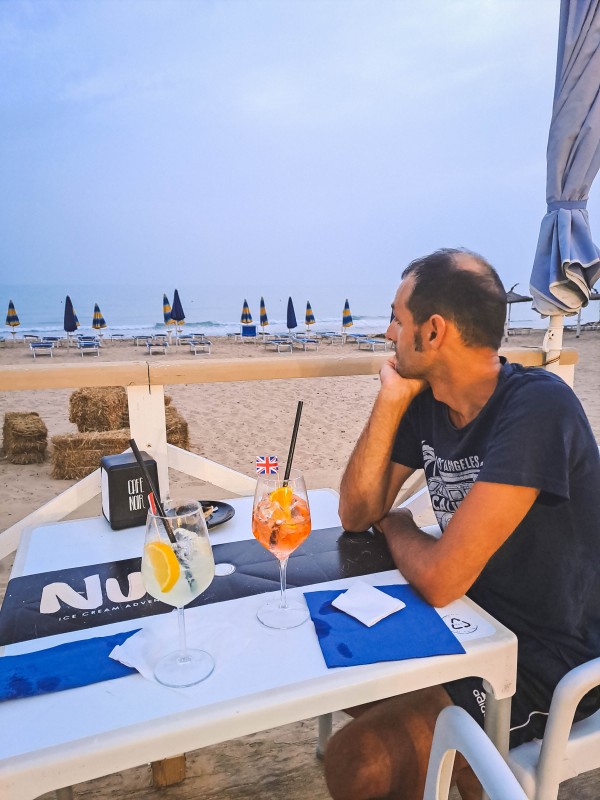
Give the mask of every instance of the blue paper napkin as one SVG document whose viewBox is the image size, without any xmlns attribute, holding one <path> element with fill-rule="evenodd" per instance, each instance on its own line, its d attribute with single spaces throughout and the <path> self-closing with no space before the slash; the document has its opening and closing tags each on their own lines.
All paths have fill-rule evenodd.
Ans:
<svg viewBox="0 0 600 800">
<path fill-rule="evenodd" d="M 304 593 L 327 667 L 349 666 L 438 655 L 466 653 L 464 649 L 432 606 L 426 603 L 408 584 L 376 587 L 387 594 L 404 602 L 407 607 L 385 618 L 371 627 L 366 626 L 354 618 L 332 606 L 332 601 L 343 592 L 336 590 L 308 592 Z"/>
<path fill-rule="evenodd" d="M 109 658 L 110 651 L 140 629 L 136 629 L 106 637 L 97 637 L 68 643 L 44 650 L 15 656 L 7 656 L 0 658 L 0 701 L 27 697 L 79 687 L 136 673 L 137 671 Z"/>
</svg>

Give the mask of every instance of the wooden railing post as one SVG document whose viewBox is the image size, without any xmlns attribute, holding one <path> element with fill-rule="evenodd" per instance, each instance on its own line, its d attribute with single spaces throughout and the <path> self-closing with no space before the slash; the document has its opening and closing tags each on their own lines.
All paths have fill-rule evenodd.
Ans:
<svg viewBox="0 0 600 800">
<path fill-rule="evenodd" d="M 164 396 L 164 389 L 162 385 L 127 386 L 130 428 L 131 435 L 141 451 L 145 451 L 154 458 L 157 464 L 161 498 L 165 498 L 169 493 L 169 484 Z"/>
</svg>

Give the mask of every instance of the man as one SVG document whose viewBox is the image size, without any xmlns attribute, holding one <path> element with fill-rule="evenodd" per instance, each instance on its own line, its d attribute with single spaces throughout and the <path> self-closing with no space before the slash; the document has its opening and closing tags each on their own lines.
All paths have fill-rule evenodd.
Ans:
<svg viewBox="0 0 600 800">
<path fill-rule="evenodd" d="M 387 337 L 395 343 L 395 356 L 380 369 L 380 390 L 369 419 L 348 464 L 341 484 L 340 515 L 346 531 L 373 528 L 384 536 L 400 572 L 427 601 L 439 608 L 466 594 L 517 634 L 519 641 L 518 677 L 511 718 L 511 746 L 542 735 L 554 686 L 570 668 L 600 655 L 600 572 L 598 568 L 600 463 L 598 448 L 578 399 L 561 379 L 545 371 L 507 363 L 498 356 L 506 312 L 506 294 L 496 271 L 481 257 L 465 250 L 441 250 L 409 264 L 395 298 Z M 390 797 L 414 800 L 422 797 L 432 733 L 439 710 L 453 703 L 463 706 L 482 724 L 484 690 L 480 679 L 469 678 L 352 710 L 356 718 L 331 739 L 325 758 L 326 780 L 334 800 Z M 443 533 L 439 540 L 420 532 L 408 510 L 391 508 L 399 490 L 416 468 L 424 468 L 434 511 Z M 480 797 L 477 781 L 464 760 L 456 759 L 455 776 L 463 800 Z M 587 716 L 600 706 L 599 692 L 593 691 L 580 703 L 579 716 Z"/>
</svg>

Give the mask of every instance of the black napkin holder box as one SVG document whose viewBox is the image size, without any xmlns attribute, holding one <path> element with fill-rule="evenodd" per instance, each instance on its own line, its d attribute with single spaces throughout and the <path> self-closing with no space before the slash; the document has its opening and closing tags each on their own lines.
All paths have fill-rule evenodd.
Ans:
<svg viewBox="0 0 600 800">
<path fill-rule="evenodd" d="M 148 510 L 148 495 L 151 490 L 133 453 L 105 456 L 101 458 L 101 482 L 102 512 L 114 531 L 145 524 Z M 156 461 L 142 450 L 141 455 L 145 466 L 157 490 L 160 491 Z"/>
</svg>

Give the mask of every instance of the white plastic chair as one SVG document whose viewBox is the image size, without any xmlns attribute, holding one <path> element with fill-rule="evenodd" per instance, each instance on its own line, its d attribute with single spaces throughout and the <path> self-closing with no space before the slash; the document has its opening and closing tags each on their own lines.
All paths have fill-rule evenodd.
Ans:
<svg viewBox="0 0 600 800">
<path fill-rule="evenodd" d="M 465 758 L 476 774 L 490 800 L 527 800 L 525 793 L 501 756 L 485 733 L 466 711 L 458 707 L 451 706 L 442 710 L 436 722 L 425 786 L 424 800 L 447 800 L 449 791 L 455 752 L 459 751 Z"/>
<path fill-rule="evenodd" d="M 600 684 L 600 657 L 571 670 L 558 684 L 553 695 L 543 741 L 535 740 L 511 749 L 507 762 L 530 800 L 556 800 L 560 783 L 576 776 L 600 767 L 600 709 L 585 720 L 572 724 L 577 704 L 589 690 Z"/>
</svg>

